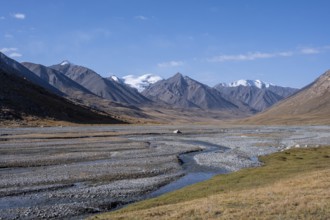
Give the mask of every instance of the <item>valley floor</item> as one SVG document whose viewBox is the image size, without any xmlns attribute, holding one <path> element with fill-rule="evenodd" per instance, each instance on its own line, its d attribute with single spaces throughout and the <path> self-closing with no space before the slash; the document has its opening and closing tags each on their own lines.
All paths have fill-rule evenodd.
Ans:
<svg viewBox="0 0 330 220">
<path fill-rule="evenodd" d="M 0 218 L 7 219 L 64 218 L 68 219 L 85 217 L 93 213 L 109 211 L 129 203 L 147 198 L 149 194 L 169 183 L 179 179 L 188 173 L 211 171 L 215 173 L 236 171 L 244 167 L 259 166 L 258 156 L 268 154 L 291 147 L 312 147 L 330 144 L 330 126 L 301 126 L 297 127 L 281 126 L 274 127 L 252 126 L 231 126 L 227 127 L 194 125 L 168 126 L 140 126 L 91 126 L 69 127 L 21 128 L 0 128 Z M 190 155 L 190 162 L 185 164 L 182 155 Z M 182 130 L 182 134 L 173 134 L 176 129 Z"/>
</svg>

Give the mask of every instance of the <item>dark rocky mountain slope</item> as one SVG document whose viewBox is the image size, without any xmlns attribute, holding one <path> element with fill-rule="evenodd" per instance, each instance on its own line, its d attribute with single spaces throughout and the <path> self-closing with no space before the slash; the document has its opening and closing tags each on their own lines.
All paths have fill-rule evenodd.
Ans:
<svg viewBox="0 0 330 220">
<path fill-rule="evenodd" d="M 27 80 L 34 84 L 38 85 L 53 93 L 63 96 L 65 94 L 59 91 L 59 90 L 52 86 L 48 83 L 41 79 L 28 69 L 20 63 L 8 57 L 2 53 L 0 51 L 0 70 L 4 71 L 5 72 L 10 72 L 10 73 Z"/>
<path fill-rule="evenodd" d="M 32 121 L 41 121 L 45 120 L 56 121 L 65 121 L 77 123 L 100 123 L 104 124 L 125 123 L 111 117 L 111 116 L 71 102 L 68 100 L 55 94 L 49 92 L 43 88 L 28 81 L 10 72 L 6 72 L 0 69 L 0 79 L 1 83 L 0 92 L 0 121 L 23 121 L 28 124 Z"/>
<path fill-rule="evenodd" d="M 31 121 L 43 121 L 47 120 L 52 121 L 66 121 L 78 123 L 125 123 L 112 117 L 109 114 L 95 110 L 85 106 L 80 105 L 64 98 L 64 93 L 60 91 L 16 61 L 0 53 L 0 80 L 1 84 L 0 89 L 0 122 L 2 123 L 6 122 L 25 121 L 28 125 Z"/>
<path fill-rule="evenodd" d="M 49 67 L 60 72 L 64 74 L 71 79 L 90 91 L 95 94 L 103 98 L 116 102 L 132 105 L 142 105 L 150 103 L 150 101 L 136 90 L 124 84 L 116 82 L 116 81 L 111 79 L 107 79 L 102 77 L 91 69 L 85 67 L 72 64 L 68 62 L 63 62 L 60 64 L 54 65 Z"/>
<path fill-rule="evenodd" d="M 94 95 L 92 92 L 82 86 L 60 72 L 58 71 L 42 65 L 26 62 L 21 63 L 32 72 L 36 74 L 38 76 L 43 80 L 59 90 L 65 94 L 70 97 L 78 98 L 85 94 Z"/>
</svg>

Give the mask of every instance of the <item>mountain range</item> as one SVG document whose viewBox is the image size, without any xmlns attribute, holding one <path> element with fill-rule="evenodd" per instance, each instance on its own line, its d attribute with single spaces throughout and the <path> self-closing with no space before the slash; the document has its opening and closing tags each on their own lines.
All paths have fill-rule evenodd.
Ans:
<svg viewBox="0 0 330 220">
<path fill-rule="evenodd" d="M 26 62 L 20 63 L 0 53 L 0 66 L 2 81 L 9 83 L 2 88 L 0 95 L 2 116 L 10 112 L 20 112 L 26 115 L 30 115 L 37 112 L 43 112 L 39 109 L 49 109 L 43 114 L 34 114 L 37 117 L 46 117 L 58 120 L 75 120 L 71 113 L 60 110 L 61 114 L 55 114 L 47 104 L 54 103 L 55 96 L 60 99 L 55 103 L 62 103 L 66 105 L 74 105 L 76 109 L 82 108 L 93 116 L 111 118 L 115 124 L 116 118 L 123 118 L 134 123 L 149 122 L 157 122 L 184 119 L 184 121 L 201 121 L 206 118 L 218 120 L 226 118 L 240 118 L 250 116 L 262 111 L 250 119 L 262 122 L 263 114 L 267 118 L 269 114 L 291 117 L 296 114 L 307 116 L 304 118 L 318 117 L 317 111 L 322 115 L 328 113 L 327 109 L 321 110 L 323 106 L 328 106 L 328 71 L 312 84 L 300 90 L 292 88 L 278 86 L 258 80 L 239 80 L 230 84 L 220 83 L 213 88 L 179 73 L 167 79 L 163 79 L 156 75 L 148 74 L 138 77 L 131 75 L 121 78 L 114 76 L 105 78 L 89 68 L 73 64 L 68 61 L 64 61 L 56 65 L 48 66 Z M 11 95 L 9 87 L 15 88 L 22 87 L 23 83 L 32 95 L 24 97 L 24 93 L 18 93 L 15 89 Z M 37 97 L 41 91 L 46 91 L 45 96 L 50 95 L 49 102 L 41 103 Z M 31 103 L 38 103 L 39 107 L 29 107 L 29 98 Z M 26 103 L 27 110 L 17 102 Z M 250 122 L 248 117 L 244 122 Z M 28 112 L 27 109 L 36 109 Z M 310 107 L 302 107 L 307 104 Z M 311 107 L 312 104 L 318 108 Z M 4 109 L 15 109 L 8 111 Z M 19 97 L 16 101 L 14 97 Z M 290 108 L 296 109 L 289 111 Z M 17 84 L 13 84 L 17 80 Z"/>
<path fill-rule="evenodd" d="M 141 110 L 137 107 L 120 102 L 116 102 L 111 99 L 106 99 L 95 94 L 91 91 L 86 88 L 67 76 L 63 73 L 57 70 L 38 64 L 23 62 L 23 66 L 38 76 L 46 83 L 51 85 L 60 91 L 64 97 L 80 104 L 82 104 L 94 109 L 114 115 L 118 118 L 122 118 L 122 115 L 124 115 L 126 119 L 132 121 L 132 118 L 143 117 L 146 119 L 147 115 L 143 114 Z M 61 65 L 72 65 L 68 61 L 64 61 Z M 121 91 L 114 91 L 117 93 L 121 93 Z M 96 78 L 99 79 L 98 75 L 96 73 Z M 122 96 L 126 96 L 123 93 Z"/>
<path fill-rule="evenodd" d="M 318 78 L 313 82 L 300 90 L 293 95 L 288 98 L 283 100 L 276 104 L 272 107 L 265 111 L 243 121 L 244 122 L 255 124 L 330 124 L 330 71 L 327 71 Z"/>
<path fill-rule="evenodd" d="M 209 109 L 216 110 L 225 110 L 234 112 L 239 111 L 244 112 L 245 109 L 248 113 L 250 109 L 238 101 L 236 102 L 232 102 L 222 96 L 222 94 L 215 89 L 201 83 L 179 73 L 177 73 L 172 77 L 166 80 L 162 80 L 152 84 L 141 93 L 155 102 L 162 102 L 174 107 L 181 108 L 196 108 L 205 110 Z"/>
<path fill-rule="evenodd" d="M 35 125 L 45 121 L 65 121 L 77 123 L 86 123 L 90 124 L 97 123 L 126 123 L 117 119 L 116 119 L 110 115 L 73 102 L 63 97 L 64 94 L 54 87 L 52 87 L 22 65 L 0 53 L 1 58 L 0 67 L 0 80 L 1 84 L 0 89 L 0 121 L 1 123 L 11 122 L 20 124 L 21 121 L 30 125 Z"/>
<path fill-rule="evenodd" d="M 222 94 L 214 94 L 215 97 L 222 97 L 235 104 L 244 104 L 250 107 L 253 112 L 261 112 L 279 101 L 295 93 L 299 89 L 278 86 L 258 80 L 240 80 L 227 84 L 222 82 L 213 87 Z M 172 77 L 164 81 L 161 77 L 153 74 L 146 74 L 139 77 L 135 77 L 130 75 L 119 78 L 116 76 L 110 76 L 113 80 L 122 84 L 125 84 L 133 88 L 135 88 L 145 96 L 154 101 L 158 102 L 160 101 L 174 106 L 183 108 L 190 107 L 195 107 L 205 109 L 212 109 L 222 101 L 214 100 L 214 104 L 210 104 L 210 100 L 203 100 L 204 104 L 199 103 L 199 104 L 194 101 L 189 100 L 189 98 L 181 97 L 177 97 L 178 100 L 174 101 L 174 99 L 168 100 L 170 91 L 174 90 L 168 87 L 158 86 L 165 83 L 169 85 L 172 83 L 176 84 L 181 82 L 175 82 L 175 76 Z M 195 100 L 204 95 L 197 91 L 193 91 L 195 87 L 191 85 L 187 87 L 193 89 L 187 93 L 193 94 Z M 176 89 L 183 86 L 183 84 L 180 86 L 176 85 Z M 209 86 L 204 85 L 201 87 L 205 88 Z M 202 84 L 196 81 L 194 82 L 200 85 Z M 157 84 L 155 83 L 162 81 L 162 83 Z M 190 77 L 186 77 L 188 82 Z M 190 82 L 195 81 L 190 78 Z"/>
<path fill-rule="evenodd" d="M 142 105 L 151 102 L 147 98 L 140 94 L 137 90 L 116 81 L 111 78 L 104 78 L 102 77 L 94 71 L 86 67 L 81 66 L 72 64 L 67 61 L 65 61 L 56 65 L 50 66 L 50 68 L 58 71 L 82 86 L 91 92 L 103 98 L 116 102 L 132 105 Z"/>
<path fill-rule="evenodd" d="M 260 112 L 268 108 L 283 99 L 295 93 L 298 89 L 291 88 L 287 87 L 282 87 L 267 83 L 265 83 L 259 80 L 251 81 L 253 80 L 238 80 L 238 81 L 231 83 L 228 85 L 221 83 L 213 87 L 221 93 L 227 96 L 232 97 L 241 101 L 257 111 Z"/>
</svg>

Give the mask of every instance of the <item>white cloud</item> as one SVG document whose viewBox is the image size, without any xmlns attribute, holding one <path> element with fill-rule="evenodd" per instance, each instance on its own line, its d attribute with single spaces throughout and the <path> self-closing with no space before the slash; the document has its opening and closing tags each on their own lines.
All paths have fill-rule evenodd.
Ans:
<svg viewBox="0 0 330 220">
<path fill-rule="evenodd" d="M 217 56 L 210 58 L 207 59 L 208 62 L 217 62 L 236 61 L 250 61 L 258 59 L 263 59 L 277 57 L 285 57 L 292 56 L 293 54 L 293 52 L 289 51 L 284 51 L 286 52 L 272 53 L 268 53 L 254 52 L 250 52 L 245 54 L 229 55 L 223 55 Z"/>
<path fill-rule="evenodd" d="M 141 20 L 148 20 L 148 18 L 144 16 L 140 15 L 139 16 L 135 16 L 134 19 Z"/>
<path fill-rule="evenodd" d="M 182 61 L 171 61 L 169 62 L 165 62 L 157 64 L 157 66 L 161 68 L 176 67 L 184 65 L 184 62 Z"/>
<path fill-rule="evenodd" d="M 12 15 L 14 18 L 23 20 L 24 19 L 26 18 L 26 15 L 22 13 L 16 13 Z"/>
<path fill-rule="evenodd" d="M 0 48 L 0 52 L 4 53 L 5 54 L 10 57 L 14 58 L 17 57 L 22 57 L 22 54 L 18 52 L 18 49 L 16 48 L 2 48 L 1 50 Z"/>
<path fill-rule="evenodd" d="M 299 51 L 303 54 L 316 54 L 320 53 L 320 50 L 316 48 L 304 48 Z"/>
</svg>

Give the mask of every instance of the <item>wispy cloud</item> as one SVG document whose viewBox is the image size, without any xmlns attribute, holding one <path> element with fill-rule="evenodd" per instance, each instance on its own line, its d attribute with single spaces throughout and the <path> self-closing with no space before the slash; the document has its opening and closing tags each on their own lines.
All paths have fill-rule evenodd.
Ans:
<svg viewBox="0 0 330 220">
<path fill-rule="evenodd" d="M 15 13 L 11 15 L 13 16 L 13 17 L 17 19 L 21 19 L 22 20 L 26 18 L 26 15 L 22 13 Z"/>
<path fill-rule="evenodd" d="M 295 54 L 291 51 L 284 51 L 286 52 L 281 52 L 277 53 L 278 56 L 285 57 L 289 57 L 294 55 Z"/>
<path fill-rule="evenodd" d="M 139 20 L 148 20 L 148 17 L 141 15 L 137 15 L 139 16 L 135 16 L 134 19 Z"/>
<path fill-rule="evenodd" d="M 300 53 L 303 54 L 317 54 L 321 52 L 320 49 L 316 48 L 304 48 L 300 50 Z"/>
<path fill-rule="evenodd" d="M 14 37 L 13 35 L 6 33 L 4 36 L 5 38 L 10 39 Z"/>
<path fill-rule="evenodd" d="M 208 58 L 205 60 L 208 62 L 218 62 L 237 61 L 251 61 L 261 59 L 263 59 L 281 57 L 290 57 L 296 55 L 314 55 L 327 52 L 327 50 L 330 50 L 330 45 L 325 45 L 327 46 L 313 47 L 299 47 L 293 50 L 284 51 L 280 52 L 250 52 L 242 54 L 225 54 Z"/>
<path fill-rule="evenodd" d="M 22 57 L 22 54 L 17 52 L 13 52 L 9 54 L 9 57 L 13 58 Z"/>
<path fill-rule="evenodd" d="M 18 52 L 18 49 L 16 48 L 2 48 L 1 50 L 0 48 L 0 52 L 1 52 L 7 55 L 12 58 L 22 57 L 22 54 Z"/>
<path fill-rule="evenodd" d="M 161 68 L 177 67 L 180 66 L 184 65 L 184 62 L 182 61 L 170 61 L 168 62 L 158 63 L 157 66 Z"/>
<path fill-rule="evenodd" d="M 6 18 L 4 16 L 0 16 L 0 20 L 4 20 Z"/>
<path fill-rule="evenodd" d="M 227 55 L 223 55 L 217 56 L 210 58 L 207 59 L 208 62 L 217 62 L 236 61 L 250 61 L 259 59 L 263 59 L 277 57 L 285 57 L 292 56 L 293 54 L 293 52 L 289 51 L 284 51 L 286 52 L 270 53 L 254 52 L 250 52 L 245 54 Z"/>
<path fill-rule="evenodd" d="M 19 50 L 16 48 L 3 48 L 1 49 L 0 50 L 2 53 L 7 53 Z"/>
</svg>

